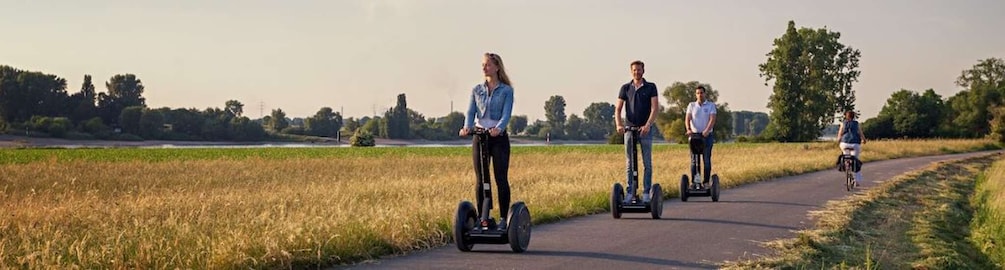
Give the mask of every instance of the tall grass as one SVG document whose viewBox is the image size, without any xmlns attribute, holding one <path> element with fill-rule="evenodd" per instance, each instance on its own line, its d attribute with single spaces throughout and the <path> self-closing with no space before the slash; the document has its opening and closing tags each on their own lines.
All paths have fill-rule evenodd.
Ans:
<svg viewBox="0 0 1005 270">
<path fill-rule="evenodd" d="M 970 225 L 971 233 L 971 243 L 987 256 L 999 269 L 1005 268 L 1005 159 L 996 162 L 983 174 L 978 178 L 976 191 L 971 198 L 975 211 L 973 220 Z"/>
<path fill-rule="evenodd" d="M 319 266 L 354 262 L 382 255 L 442 245 L 450 241 L 450 221 L 459 200 L 472 200 L 475 185 L 469 148 L 449 148 L 171 149 L 0 150 L 0 203 L 4 210 L 0 222 L 0 267 L 37 268 L 278 268 Z M 510 181 L 514 200 L 526 201 L 536 224 L 578 215 L 605 211 L 611 183 L 624 181 L 624 155 L 620 146 L 566 146 L 558 147 L 514 147 L 511 162 Z M 839 149 L 832 143 L 799 144 L 718 144 L 713 152 L 714 168 L 726 187 L 780 176 L 830 168 Z M 997 146 L 985 140 L 871 142 L 864 147 L 865 160 L 988 149 Z M 685 147 L 677 145 L 659 145 L 654 152 L 655 179 L 673 196 L 677 193 L 675 184 L 689 163 Z"/>
<path fill-rule="evenodd" d="M 727 264 L 726 269 L 899 269 L 903 268 L 920 269 L 990 269 L 992 265 L 988 257 L 984 255 L 967 239 L 973 236 L 967 229 L 975 211 L 968 199 L 975 189 L 975 177 L 1001 156 L 995 155 L 982 157 L 940 164 L 925 170 L 899 177 L 849 199 L 829 202 L 824 210 L 812 213 L 817 222 L 815 228 L 799 232 L 797 238 L 773 241 L 768 245 L 779 251 L 777 255 L 752 261 Z"/>
</svg>

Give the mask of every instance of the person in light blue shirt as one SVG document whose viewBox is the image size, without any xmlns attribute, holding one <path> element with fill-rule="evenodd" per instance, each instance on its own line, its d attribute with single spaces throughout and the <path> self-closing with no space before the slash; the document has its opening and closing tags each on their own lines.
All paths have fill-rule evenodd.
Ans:
<svg viewBox="0 0 1005 270">
<path fill-rule="evenodd" d="M 500 230 L 505 230 L 506 222 L 505 218 L 508 213 L 510 200 L 510 188 L 508 182 L 508 169 L 510 153 L 510 143 L 506 130 L 511 117 L 513 104 L 513 88 L 500 56 L 493 53 L 486 53 L 483 58 L 482 69 L 484 76 L 484 81 L 474 87 L 471 93 L 469 107 L 465 115 L 465 125 L 459 132 L 460 137 L 466 136 L 474 131 L 473 129 L 483 129 L 489 132 L 486 148 L 492 165 L 493 173 L 497 188 L 500 213 Z M 481 154 L 478 147 L 481 137 L 475 135 L 472 142 L 474 166 L 476 173 L 476 194 L 479 213 L 483 213 L 483 206 L 484 197 L 481 191 L 481 177 L 489 174 L 489 168 L 479 168 L 479 158 Z"/>
</svg>

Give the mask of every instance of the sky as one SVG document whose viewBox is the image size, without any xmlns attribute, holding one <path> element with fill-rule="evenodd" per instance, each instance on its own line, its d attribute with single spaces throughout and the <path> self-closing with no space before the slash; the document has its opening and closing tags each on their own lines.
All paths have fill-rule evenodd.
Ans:
<svg viewBox="0 0 1005 270">
<path fill-rule="evenodd" d="M 223 107 L 227 99 L 244 102 L 246 116 L 257 118 L 279 107 L 290 117 L 307 117 L 328 106 L 348 117 L 370 116 L 394 106 L 397 94 L 406 94 L 408 107 L 431 118 L 466 109 L 472 87 L 484 80 L 481 71 L 482 54 L 489 52 L 500 54 L 515 89 L 514 115 L 527 115 L 531 120 L 544 118 L 544 103 L 550 96 L 561 95 L 567 100 L 566 115 L 579 114 L 592 102 L 615 102 L 619 87 L 630 80 L 629 63 L 637 59 L 646 62 L 646 78 L 663 90 L 674 82 L 701 81 L 719 91 L 719 104 L 728 103 L 731 110 L 765 111 L 771 91 L 757 69 L 792 19 L 798 27 L 823 28 L 842 33 L 839 41 L 862 52 L 859 80 L 854 86 L 863 118 L 875 117 L 893 91 L 933 89 L 945 99 L 960 91 L 954 79 L 981 59 L 1005 56 L 1005 0 L 952 1 L 932 0 L 764 1 L 610 1 L 576 0 L 452 1 L 426 0 L 315 1 L 211 0 L 202 1 L 106 0 L 0 0 L 0 64 L 65 77 L 70 93 L 79 91 L 85 73 L 93 76 L 98 91 L 107 91 L 103 84 L 115 74 L 135 74 L 143 83 L 148 107 L 194 108 Z"/>
</svg>

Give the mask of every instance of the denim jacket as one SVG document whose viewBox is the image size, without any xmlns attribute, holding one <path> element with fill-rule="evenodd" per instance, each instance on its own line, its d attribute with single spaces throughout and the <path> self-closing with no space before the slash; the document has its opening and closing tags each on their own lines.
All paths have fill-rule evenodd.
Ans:
<svg viewBox="0 0 1005 270">
<path fill-rule="evenodd" d="M 465 128 L 471 128 L 475 126 L 475 119 L 486 117 L 500 122 L 495 126 L 501 130 L 505 130 L 511 117 L 513 102 L 513 88 L 505 83 L 499 82 L 493 92 L 490 100 L 488 93 L 488 87 L 485 83 L 476 85 L 472 91 L 469 108 L 465 116 Z"/>
</svg>

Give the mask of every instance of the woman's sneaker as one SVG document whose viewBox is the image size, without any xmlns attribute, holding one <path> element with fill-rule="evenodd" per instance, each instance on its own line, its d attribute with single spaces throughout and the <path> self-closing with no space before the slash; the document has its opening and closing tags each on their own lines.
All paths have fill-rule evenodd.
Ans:
<svg viewBox="0 0 1005 270">
<path fill-rule="evenodd" d="M 507 227 L 507 222 L 505 218 L 501 218 L 498 226 L 496 227 L 501 231 L 506 231 Z"/>
</svg>

